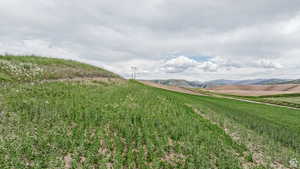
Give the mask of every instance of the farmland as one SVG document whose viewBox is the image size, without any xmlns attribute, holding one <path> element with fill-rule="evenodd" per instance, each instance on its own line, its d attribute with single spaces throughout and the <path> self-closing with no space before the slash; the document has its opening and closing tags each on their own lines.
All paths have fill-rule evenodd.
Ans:
<svg viewBox="0 0 300 169">
<path fill-rule="evenodd" d="M 290 102 L 288 103 L 300 104 L 300 93 L 299 96 L 292 96 L 294 97 L 289 96 L 275 97 L 269 97 L 268 99 L 277 101 Z"/>
<path fill-rule="evenodd" d="M 290 94 L 271 95 L 263 96 L 242 96 L 223 94 L 210 93 L 208 94 L 214 95 L 227 97 L 240 99 L 252 101 L 259 102 L 263 103 L 276 105 L 289 107 L 298 109 L 300 108 L 299 95 L 298 93 Z"/>
<path fill-rule="evenodd" d="M 28 167 L 47 168 L 60 168 L 65 165 L 63 159 L 69 155 L 75 168 L 82 167 L 92 168 L 97 166 L 101 168 L 111 167 L 118 168 L 126 167 L 133 168 L 143 168 L 147 167 L 160 168 L 196 168 L 216 166 L 220 168 L 239 168 L 240 164 L 238 158 L 246 148 L 234 143 L 221 129 L 194 113 L 191 108 L 184 105 L 171 93 L 149 88 L 133 82 L 115 85 L 93 82 L 83 83 L 67 83 L 55 82 L 39 85 L 33 85 L 17 86 L 4 96 L 6 105 L 1 120 L 2 137 L 1 142 L 0 159 L 6 159 L 0 163 L 1 167 L 24 168 Z"/>
<path fill-rule="evenodd" d="M 232 85 L 218 86 L 211 88 L 209 88 L 210 91 L 223 94 L 228 94 L 242 96 L 263 96 L 272 95 L 289 94 L 300 93 L 300 85 L 298 84 L 277 84 L 275 85 Z"/>
<path fill-rule="evenodd" d="M 118 76 L 104 70 L 95 68 L 64 60 L 59 62 L 73 65 L 73 69 L 80 69 L 91 77 L 108 77 L 112 80 L 94 79 L 85 79 L 73 81 L 44 81 L 46 73 L 41 76 L 30 75 L 24 80 L 16 78 L 13 73 L 6 70 L 1 70 L 5 77 L 0 88 L 0 168 L 225 168 L 235 169 L 240 168 L 297 168 L 300 160 L 300 114 L 299 110 L 243 102 L 229 99 L 210 96 L 199 96 L 175 92 L 147 86 L 136 81 L 121 80 Z M 84 77 L 82 73 L 75 73 L 71 71 L 63 76 L 58 72 L 56 77 L 69 77 L 73 78 Z M 24 56 L 26 62 L 45 69 L 44 65 L 34 60 L 42 58 L 30 58 L 34 61 L 27 60 Z M 25 61 L 14 59 L 9 62 L 21 64 Z"/>
</svg>

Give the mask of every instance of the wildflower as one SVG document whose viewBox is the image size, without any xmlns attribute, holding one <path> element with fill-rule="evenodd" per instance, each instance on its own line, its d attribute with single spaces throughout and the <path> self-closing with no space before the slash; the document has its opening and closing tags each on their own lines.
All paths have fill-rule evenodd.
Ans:
<svg viewBox="0 0 300 169">
<path fill-rule="evenodd" d="M 289 162 L 290 166 L 294 168 L 297 168 L 299 163 L 295 157 L 293 160 L 292 158 Z"/>
</svg>

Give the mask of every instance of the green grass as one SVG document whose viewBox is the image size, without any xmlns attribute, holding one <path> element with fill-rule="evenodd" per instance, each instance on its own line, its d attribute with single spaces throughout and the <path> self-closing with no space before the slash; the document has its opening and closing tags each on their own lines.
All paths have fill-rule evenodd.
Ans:
<svg viewBox="0 0 300 169">
<path fill-rule="evenodd" d="M 254 132 L 296 152 L 299 154 L 300 112 L 296 110 L 242 102 L 226 99 L 210 97 L 194 96 L 148 87 L 135 82 L 128 82 L 120 84 L 108 84 L 101 82 L 58 82 L 17 85 L 3 87 L 1 93 L 2 111 L 0 127 L 2 134 L 0 140 L 0 168 L 62 168 L 64 164 L 64 157 L 70 154 L 74 168 L 82 167 L 89 168 L 95 167 L 104 168 L 111 165 L 116 168 L 128 167 L 135 168 L 242 168 L 243 159 L 251 162 L 252 158 L 249 154 L 245 145 L 236 143 L 220 128 L 195 113 L 192 109 L 196 108 L 205 113 L 215 112 L 238 123 Z"/>
<path fill-rule="evenodd" d="M 51 82 L 53 83 L 33 84 L 10 86 L 8 92 L 2 94 L 5 99 L 1 117 L 0 156 L 0 168 L 64 168 L 64 157 L 70 154 L 74 168 L 82 167 L 87 168 L 105 168 L 111 165 L 115 168 L 205 168 L 242 168 L 239 159 L 246 150 L 245 146 L 236 144 L 223 130 L 193 112 L 192 108 L 187 106 L 181 101 L 181 97 L 190 97 L 188 96 L 149 87 L 133 82 L 111 85 L 93 82 L 75 83 Z"/>
<path fill-rule="evenodd" d="M 219 113 L 224 115 L 229 118 L 234 120 L 248 128 L 254 130 L 259 133 L 280 142 L 285 146 L 290 147 L 297 151 L 300 151 L 300 111 L 286 108 L 250 103 L 223 98 L 205 97 L 200 96 L 197 102 L 193 103 L 202 111 L 208 113 L 211 111 Z"/>
<path fill-rule="evenodd" d="M 20 56 L 6 55 L 4 56 L 0 55 L 0 82 L 26 82 L 42 80 L 57 79 L 67 78 L 90 77 L 98 77 L 121 78 L 115 74 L 100 68 L 86 64 L 80 63 L 75 61 L 60 59 L 42 57 L 34 56 Z"/>
<path fill-rule="evenodd" d="M 280 101 L 287 102 L 291 103 L 300 104 L 300 97 L 282 97 L 278 98 L 279 97 L 275 98 L 268 98 L 271 100 Z"/>
<path fill-rule="evenodd" d="M 264 96 L 241 96 L 225 94 L 216 94 L 211 93 L 210 95 L 221 96 L 230 97 L 234 98 L 247 100 L 259 102 L 271 104 L 283 106 L 285 106 L 293 108 L 300 108 L 300 104 L 297 100 L 297 97 L 298 99 L 300 95 L 299 93 L 289 94 L 272 95 Z"/>
<path fill-rule="evenodd" d="M 72 61 L 31 56 L 24 57 L 8 56 L 0 56 L 0 64 L 7 65 L 0 67 L 0 79 L 6 83 L 0 83 L 0 168 L 66 168 L 66 163 L 74 168 L 214 168 L 227 169 L 250 168 L 279 168 L 270 165 L 274 163 L 290 167 L 289 160 L 300 161 L 300 111 L 286 108 L 245 102 L 229 99 L 216 97 L 212 92 L 210 96 L 198 96 L 173 92 L 146 86 L 134 81 L 97 81 L 89 80 L 56 82 L 43 80 L 52 79 L 96 76 L 105 77 L 119 77 L 102 69 Z M 48 70 L 57 69 L 56 74 Z M 256 154 L 262 154 L 258 160 Z M 214 116 L 222 120 L 214 120 Z M 270 99 L 268 98 L 254 98 L 258 99 Z"/>
</svg>

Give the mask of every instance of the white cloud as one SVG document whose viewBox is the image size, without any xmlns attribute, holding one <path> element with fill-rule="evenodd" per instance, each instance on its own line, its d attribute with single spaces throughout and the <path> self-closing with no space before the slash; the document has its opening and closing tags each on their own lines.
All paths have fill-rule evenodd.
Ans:
<svg viewBox="0 0 300 169">
<path fill-rule="evenodd" d="M 261 59 L 257 61 L 257 65 L 258 67 L 269 68 L 274 69 L 278 69 L 284 67 L 279 63 L 277 63 L 273 61 L 265 59 Z"/>
<path fill-rule="evenodd" d="M 60 47 L 51 45 L 52 44 L 47 41 L 39 40 L 21 40 L 23 41 L 15 42 L 9 42 L 1 43 L 0 41 L 0 54 L 5 54 L 5 53 L 21 55 L 29 55 L 33 54 L 43 56 L 53 57 L 71 59 L 79 59 L 79 56 L 75 53 L 65 48 Z"/>
<path fill-rule="evenodd" d="M 218 69 L 219 67 L 220 66 L 215 63 L 208 61 L 209 62 L 205 62 L 201 64 L 199 64 L 198 68 L 199 68 L 205 71 L 206 72 L 216 72 Z"/>
<path fill-rule="evenodd" d="M 222 1 L 192 0 L 187 1 L 177 0 L 166 0 L 162 1 L 156 0 L 133 0 L 125 3 L 121 0 L 102 1 L 90 0 L 83 1 L 75 0 L 71 1 L 55 0 L 44 1 L 28 0 L 0 0 L 0 18 L 1 22 L 0 33 L 0 53 L 32 54 L 56 57 L 70 58 L 95 64 L 126 76 L 130 71 L 130 65 L 137 65 L 140 69 L 142 78 L 183 78 L 196 80 L 200 78 L 214 79 L 219 78 L 237 78 L 262 77 L 267 75 L 260 73 L 268 70 L 268 75 L 287 78 L 300 78 L 289 72 L 296 72 L 300 66 L 299 56 L 300 30 L 300 0 L 291 0 L 287 3 L 281 0 L 263 0 L 241 1 L 226 0 Z M 176 57 L 167 59 L 172 51 L 176 51 Z M 202 60 L 198 56 L 210 56 L 209 60 Z M 287 72 L 283 76 L 281 72 Z"/>
<path fill-rule="evenodd" d="M 173 58 L 169 60 L 165 61 L 166 62 L 162 65 L 161 70 L 168 73 L 179 73 L 187 70 L 188 69 L 195 67 L 198 63 L 195 61 L 187 57 L 183 56 L 180 56 Z"/>
</svg>

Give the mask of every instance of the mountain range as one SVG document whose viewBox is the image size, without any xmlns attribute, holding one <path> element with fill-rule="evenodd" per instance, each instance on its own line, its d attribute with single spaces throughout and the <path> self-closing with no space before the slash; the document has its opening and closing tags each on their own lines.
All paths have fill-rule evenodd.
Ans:
<svg viewBox="0 0 300 169">
<path fill-rule="evenodd" d="M 150 80 L 148 81 L 165 85 L 169 85 L 182 87 L 189 88 L 208 88 L 217 86 L 230 85 L 261 85 L 280 84 L 300 84 L 300 79 L 295 80 L 287 79 L 259 79 L 239 80 L 231 80 L 221 79 L 203 82 L 197 81 L 189 81 L 181 79 L 169 79 L 165 80 Z"/>
</svg>

